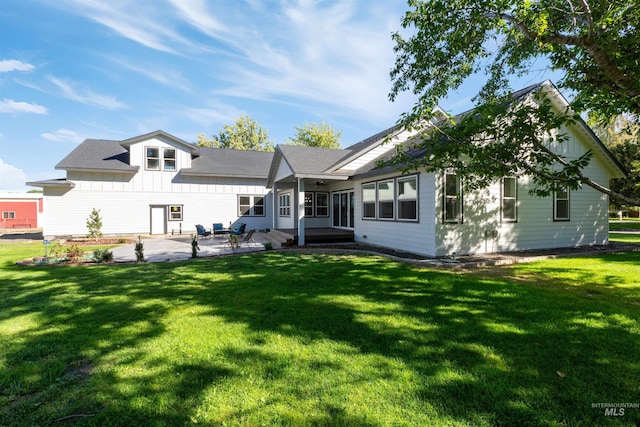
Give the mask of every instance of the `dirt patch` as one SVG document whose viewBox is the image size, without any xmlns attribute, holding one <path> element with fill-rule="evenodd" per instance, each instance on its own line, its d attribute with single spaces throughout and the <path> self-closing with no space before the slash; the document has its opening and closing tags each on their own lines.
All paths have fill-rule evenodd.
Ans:
<svg viewBox="0 0 640 427">
<path fill-rule="evenodd" d="M 103 237 L 98 239 L 94 238 L 72 238 L 64 241 L 65 244 L 76 244 L 82 246 L 97 246 L 108 245 L 131 244 L 137 242 L 137 239 L 130 237 Z"/>
</svg>

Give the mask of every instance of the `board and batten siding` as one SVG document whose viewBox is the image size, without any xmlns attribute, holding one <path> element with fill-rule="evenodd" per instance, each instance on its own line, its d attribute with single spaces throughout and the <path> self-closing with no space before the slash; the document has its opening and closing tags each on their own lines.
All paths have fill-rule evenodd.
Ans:
<svg viewBox="0 0 640 427">
<path fill-rule="evenodd" d="M 247 223 L 247 230 L 269 228 L 271 223 L 270 198 L 264 184 L 264 180 L 247 178 L 182 177 L 177 184 L 159 177 L 164 185 L 144 185 L 146 191 L 139 190 L 135 178 L 127 182 L 110 180 L 103 173 L 73 172 L 69 171 L 67 177 L 77 185 L 66 193 L 60 189 L 45 189 L 45 213 L 43 223 L 43 230 L 46 236 L 81 236 L 87 234 L 86 221 L 93 208 L 99 209 L 103 224 L 102 234 L 149 234 L 151 230 L 151 206 L 183 205 L 183 221 L 167 221 L 166 231 L 179 230 L 181 222 L 182 233 L 195 232 L 195 224 L 201 224 L 210 229 L 213 222 L 220 222 L 227 226 L 231 223 L 239 221 Z M 238 195 L 265 196 L 265 216 L 239 216 L 238 207 Z M 156 171 L 159 175 L 168 173 Z"/>
<path fill-rule="evenodd" d="M 362 218 L 362 184 L 385 179 L 401 177 L 401 174 L 391 174 L 357 182 L 355 188 L 355 240 L 361 242 L 403 251 L 407 251 L 428 256 L 434 256 L 436 251 L 435 238 L 435 195 L 434 191 L 435 183 L 434 174 L 418 173 L 418 221 L 376 220 Z"/>
</svg>

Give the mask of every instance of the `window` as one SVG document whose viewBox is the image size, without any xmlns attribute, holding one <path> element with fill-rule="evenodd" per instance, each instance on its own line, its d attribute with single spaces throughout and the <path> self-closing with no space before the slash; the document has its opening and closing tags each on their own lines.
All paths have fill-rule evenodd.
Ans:
<svg viewBox="0 0 640 427">
<path fill-rule="evenodd" d="M 238 198 L 238 208 L 239 216 L 265 216 L 265 201 L 263 196 L 240 195 Z"/>
<path fill-rule="evenodd" d="M 367 184 L 363 184 L 362 188 L 363 196 L 363 218 L 376 219 L 376 183 L 369 183 Z"/>
<path fill-rule="evenodd" d="M 400 220 L 418 220 L 417 209 L 417 179 L 416 175 L 411 177 L 397 179 L 397 218 Z"/>
<path fill-rule="evenodd" d="M 329 194 L 325 192 L 304 192 L 304 201 L 305 217 L 329 217 Z"/>
<path fill-rule="evenodd" d="M 171 205 L 173 206 L 169 206 L 169 221 L 182 221 L 183 217 L 183 206 L 181 205 Z"/>
<path fill-rule="evenodd" d="M 570 220 L 570 211 L 569 196 L 569 192 L 567 188 L 562 188 L 554 193 L 554 220 L 561 221 L 566 221 Z"/>
<path fill-rule="evenodd" d="M 451 223 L 462 223 L 462 200 L 461 185 L 459 177 L 453 173 L 444 173 L 444 202 L 443 206 L 444 210 L 444 222 Z"/>
<path fill-rule="evenodd" d="M 305 192 L 304 201 L 304 207 L 305 217 L 310 217 L 314 216 L 314 193 L 310 192 Z"/>
<path fill-rule="evenodd" d="M 155 147 L 146 147 L 146 168 L 149 170 L 160 170 L 160 152 L 159 148 Z"/>
<path fill-rule="evenodd" d="M 160 170 L 162 165 L 162 170 L 171 171 L 176 171 L 176 150 L 173 148 L 165 148 L 161 149 L 157 147 L 146 147 L 146 170 Z"/>
<path fill-rule="evenodd" d="M 14 219 L 16 218 L 15 211 L 3 211 L 2 214 L 2 219 Z"/>
<path fill-rule="evenodd" d="M 502 220 L 506 222 L 517 222 L 517 177 L 504 177 L 502 181 L 502 202 L 501 204 Z"/>
<path fill-rule="evenodd" d="M 386 180 L 384 181 L 379 181 L 377 184 L 378 210 L 378 219 L 394 219 L 394 180 Z"/>
<path fill-rule="evenodd" d="M 315 213 L 317 217 L 329 217 L 329 197 L 328 193 L 324 192 L 315 192 L 316 209 Z"/>
<path fill-rule="evenodd" d="M 176 169 L 176 150 L 172 148 L 166 148 L 164 149 L 163 150 L 163 155 L 164 163 L 163 170 L 175 171 Z"/>
<path fill-rule="evenodd" d="M 370 219 L 391 220 L 396 219 L 402 221 L 418 221 L 418 176 L 406 176 L 392 179 L 386 179 L 362 185 L 363 213 L 363 219 Z"/>
<path fill-rule="evenodd" d="M 288 217 L 291 215 L 290 200 L 290 196 L 289 192 L 284 194 L 279 195 L 279 216 L 284 217 Z"/>
</svg>

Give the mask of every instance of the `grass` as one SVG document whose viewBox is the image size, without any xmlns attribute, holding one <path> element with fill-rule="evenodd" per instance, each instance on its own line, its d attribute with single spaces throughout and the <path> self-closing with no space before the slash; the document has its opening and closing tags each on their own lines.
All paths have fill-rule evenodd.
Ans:
<svg viewBox="0 0 640 427">
<path fill-rule="evenodd" d="M 640 219 L 628 218 L 621 221 L 613 220 L 609 220 L 609 231 L 640 231 Z"/>
<path fill-rule="evenodd" d="M 14 266 L 14 260 L 40 254 L 41 244 L 0 245 L 0 425 L 60 425 L 69 422 L 79 425 L 505 425 L 634 425 L 640 423 L 640 409 L 627 409 L 623 417 L 605 416 L 604 409 L 592 407 L 594 403 L 639 402 L 640 366 L 640 252 L 554 260 L 469 272 L 421 269 L 375 256 L 279 252 L 161 264 L 30 267 Z"/>
<path fill-rule="evenodd" d="M 640 245 L 640 234 L 620 233 L 611 232 L 609 235 L 609 238 L 611 242 L 627 243 L 636 244 Z"/>
</svg>

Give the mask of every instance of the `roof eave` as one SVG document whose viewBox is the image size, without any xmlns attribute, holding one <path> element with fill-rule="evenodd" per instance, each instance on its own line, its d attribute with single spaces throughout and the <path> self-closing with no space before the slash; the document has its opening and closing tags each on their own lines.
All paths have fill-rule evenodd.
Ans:
<svg viewBox="0 0 640 427">
<path fill-rule="evenodd" d="M 72 182 L 67 180 L 63 180 L 57 181 L 56 180 L 48 181 L 34 181 L 26 182 L 25 184 L 30 186 L 43 188 L 48 187 L 52 188 L 59 187 L 70 188 L 74 188 L 76 184 Z"/>
<path fill-rule="evenodd" d="M 140 170 L 139 166 L 132 166 L 131 169 L 120 169 L 98 168 L 83 168 L 65 167 L 55 166 L 55 170 L 61 170 L 77 172 L 98 172 L 102 173 L 123 174 L 135 174 Z"/>
</svg>

